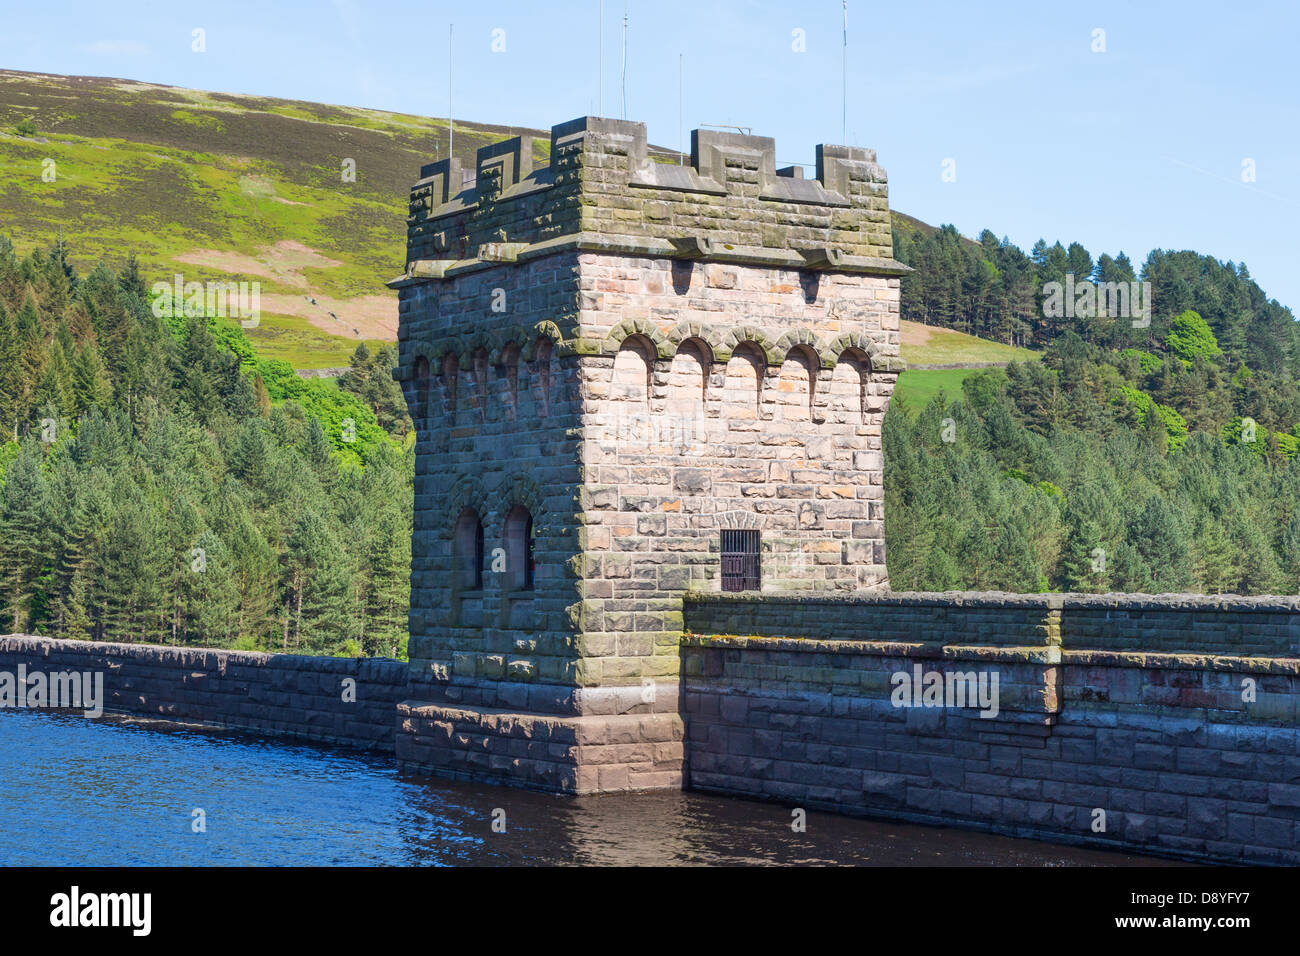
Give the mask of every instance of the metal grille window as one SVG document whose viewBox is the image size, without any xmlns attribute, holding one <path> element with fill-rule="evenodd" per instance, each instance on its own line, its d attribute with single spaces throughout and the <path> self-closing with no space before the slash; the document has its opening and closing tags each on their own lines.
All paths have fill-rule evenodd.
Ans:
<svg viewBox="0 0 1300 956">
<path fill-rule="evenodd" d="M 760 535 L 759 530 L 722 530 L 721 535 L 721 590 L 734 592 L 760 589 L 761 582 Z"/>
</svg>

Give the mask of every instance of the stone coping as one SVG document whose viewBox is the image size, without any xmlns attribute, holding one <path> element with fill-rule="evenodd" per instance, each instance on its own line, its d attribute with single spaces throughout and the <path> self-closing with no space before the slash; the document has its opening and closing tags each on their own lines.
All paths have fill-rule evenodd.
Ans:
<svg viewBox="0 0 1300 956">
<path fill-rule="evenodd" d="M 0 636 L 0 653 L 24 650 L 34 645 L 43 646 L 52 651 L 61 651 L 117 657 L 139 656 L 143 652 L 157 652 L 160 658 L 175 658 L 181 661 L 194 655 L 214 658 L 226 664 L 264 666 L 273 663 L 289 663 L 301 670 L 318 670 L 351 669 L 368 664 L 393 665 L 406 669 L 407 664 L 392 658 L 366 657 L 355 658 L 197 647 L 191 646 L 62 639 L 14 633 Z"/>
<path fill-rule="evenodd" d="M 1107 667 L 1145 669 L 1149 670 L 1170 669 L 1260 673 L 1287 676 L 1300 676 L 1300 658 L 1268 656 L 1248 656 L 1194 652 L 1155 652 L 1076 650 L 1062 649 L 1062 664 L 1079 667 Z"/>
<path fill-rule="evenodd" d="M 746 592 L 732 593 L 688 591 L 683 599 L 689 604 L 717 603 L 742 606 L 747 604 L 850 605 L 890 607 L 950 607 L 1061 610 L 1129 610 L 1142 611 L 1199 610 L 1246 611 L 1300 614 L 1300 596 L 1276 595 L 1258 596 L 1179 594 L 1107 593 L 1103 594 L 1075 593 L 1025 594 L 993 591 L 909 592 L 888 591 L 843 593 L 814 591 L 784 592 Z"/>
<path fill-rule="evenodd" d="M 944 658 L 1012 663 L 1060 663 L 1061 648 L 1053 646 L 1005 646 L 942 644 L 930 642 L 861 641 L 812 638 L 684 634 L 680 646 L 734 650 L 774 651 L 930 659 Z"/>
<path fill-rule="evenodd" d="M 893 259 L 842 254 L 823 259 L 795 251 L 709 242 L 705 252 L 689 251 L 667 239 L 632 236 L 611 236 L 597 233 L 583 232 L 530 243 L 485 244 L 479 247 L 476 255 L 462 259 L 424 259 L 408 262 L 404 274 L 386 282 L 387 287 L 397 289 L 426 282 L 443 281 L 505 264 L 523 262 L 563 252 L 597 252 L 655 258 L 664 258 L 894 277 L 900 277 L 915 270 Z"/>
<path fill-rule="evenodd" d="M 773 651 L 812 654 L 826 654 L 1032 664 L 1061 664 L 1080 667 L 1112 667 L 1138 669 L 1184 669 L 1300 676 L 1300 658 L 1249 656 L 1192 652 L 1170 652 L 1071 650 L 1055 646 L 999 646 L 777 637 L 685 634 L 680 646 L 728 650 Z"/>
</svg>

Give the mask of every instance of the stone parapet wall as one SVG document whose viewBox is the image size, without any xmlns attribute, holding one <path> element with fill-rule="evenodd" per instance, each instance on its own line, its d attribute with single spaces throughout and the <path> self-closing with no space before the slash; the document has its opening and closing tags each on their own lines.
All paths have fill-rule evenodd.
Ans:
<svg viewBox="0 0 1300 956">
<path fill-rule="evenodd" d="M 1183 595 L 1077 594 L 1063 596 L 1061 627 L 1062 645 L 1074 649 L 1169 651 L 1174 653 L 1197 652 L 1258 656 L 1300 657 L 1300 598 L 1287 596 L 1252 597 Z"/>
<path fill-rule="evenodd" d="M 960 593 L 781 597 L 687 596 L 681 694 L 686 721 L 686 784 L 694 789 L 779 800 L 793 805 L 959 826 L 1096 846 L 1134 848 L 1198 859 L 1255 863 L 1300 863 L 1300 659 L 1294 651 L 1300 615 L 1296 598 L 1218 598 L 1178 595 L 1009 595 Z M 932 706 L 901 693 L 902 680 L 928 674 L 998 677 L 995 714 L 937 699 Z"/>
<path fill-rule="evenodd" d="M 960 644 L 1023 645 L 1059 645 L 1070 650 L 1199 652 L 1300 658 L 1300 596 L 1249 597 L 1234 596 L 1103 594 L 1015 594 L 999 592 L 880 592 L 848 594 L 741 594 L 687 593 L 684 606 L 685 631 L 698 634 L 833 639 L 852 641 L 884 640 Z"/>
<path fill-rule="evenodd" d="M 273 735 L 389 752 L 394 750 L 393 726 L 397 703 L 406 697 L 408 666 L 396 660 L 338 658 L 63 640 L 12 635 L 0 638 L 0 670 L 16 674 L 20 664 L 30 673 L 84 672 L 103 673 L 104 708 L 109 711 L 184 722 L 198 722 Z M 355 681 L 355 694 L 346 701 L 344 681 Z"/>
</svg>

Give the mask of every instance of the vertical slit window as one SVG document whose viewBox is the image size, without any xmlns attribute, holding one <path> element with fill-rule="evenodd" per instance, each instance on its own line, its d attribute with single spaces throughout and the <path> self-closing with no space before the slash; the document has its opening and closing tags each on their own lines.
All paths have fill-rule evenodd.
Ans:
<svg viewBox="0 0 1300 956">
<path fill-rule="evenodd" d="M 535 532 L 533 518 L 529 515 L 526 525 L 525 532 L 526 557 L 525 566 L 525 589 L 530 590 L 534 589 L 535 573 Z"/>
</svg>

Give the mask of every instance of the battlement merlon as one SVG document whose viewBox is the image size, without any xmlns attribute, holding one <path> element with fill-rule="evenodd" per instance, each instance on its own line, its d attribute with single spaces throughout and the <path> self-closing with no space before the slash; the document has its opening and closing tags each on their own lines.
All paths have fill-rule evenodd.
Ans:
<svg viewBox="0 0 1300 956">
<path fill-rule="evenodd" d="M 776 168 L 774 139 L 717 130 L 692 130 L 690 165 L 660 163 L 649 157 L 644 123 L 583 116 L 552 128 L 549 165 L 535 161 L 532 136 L 520 136 L 480 148 L 472 174 L 454 157 L 426 165 L 411 192 L 406 272 L 388 284 L 394 287 L 444 279 L 507 262 L 524 261 L 568 249 L 898 276 L 911 270 L 893 259 L 887 178 L 872 149 L 819 144 L 816 149 L 816 179 L 803 179 L 801 167 Z"/>
</svg>

